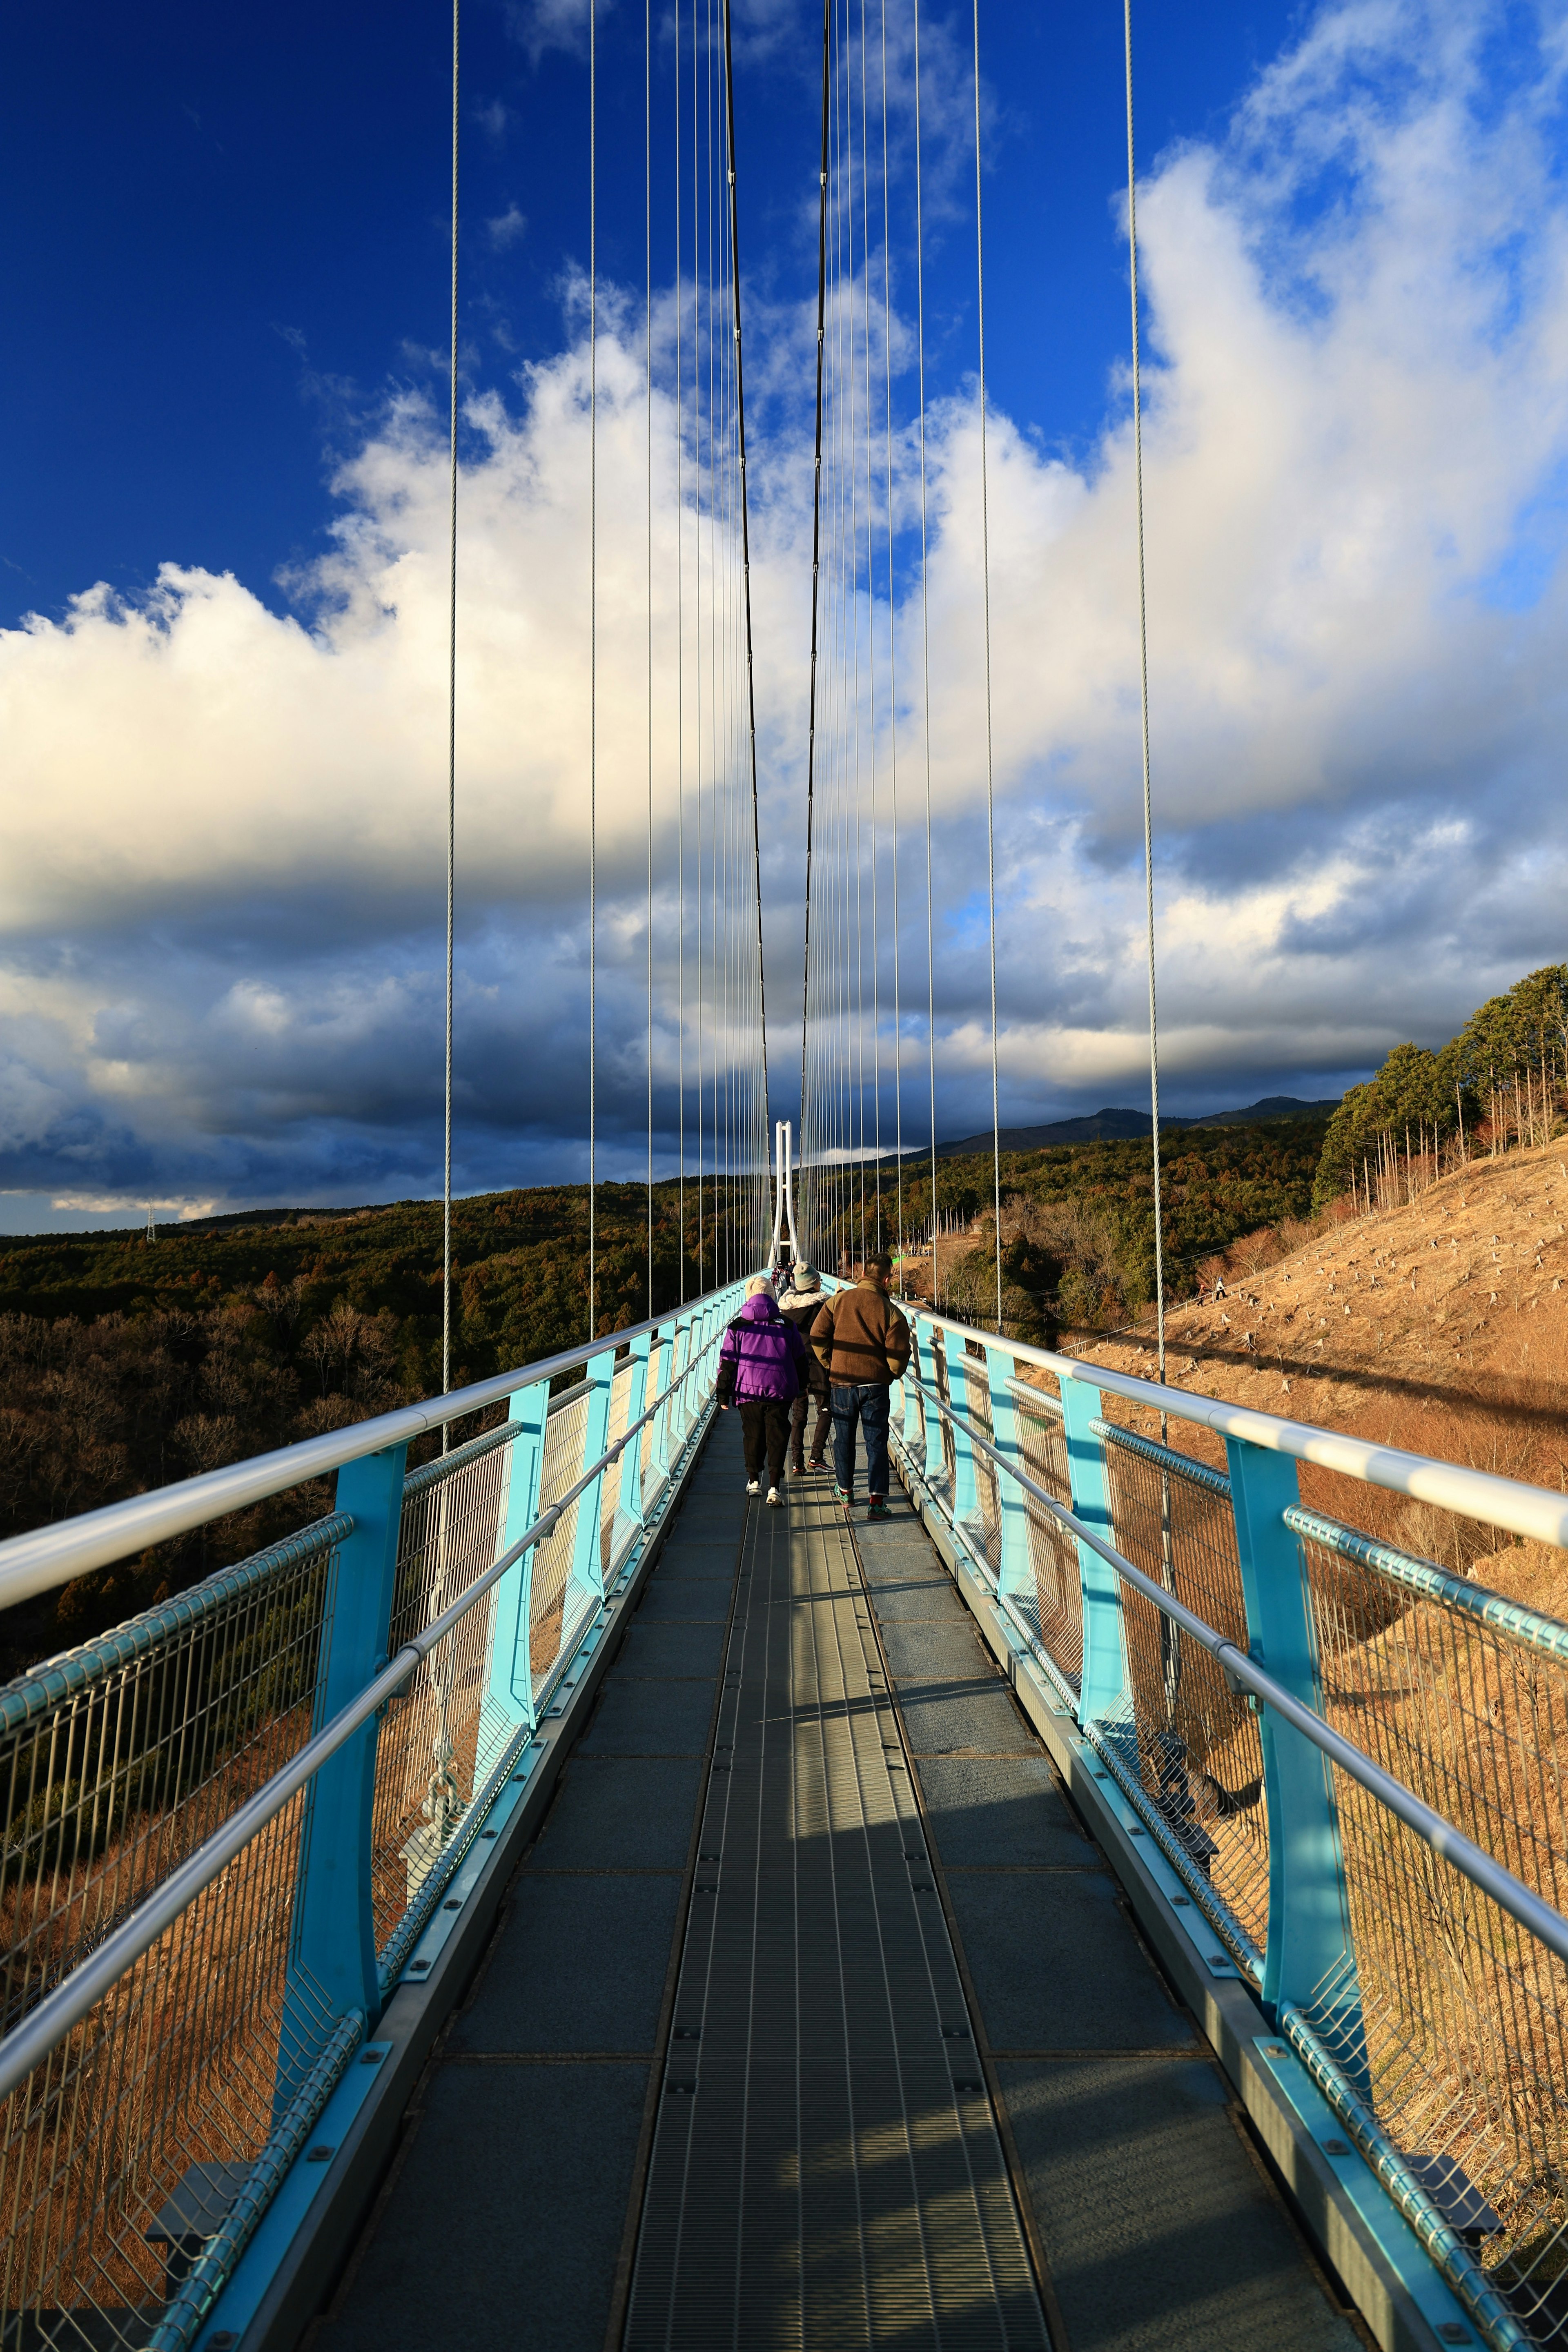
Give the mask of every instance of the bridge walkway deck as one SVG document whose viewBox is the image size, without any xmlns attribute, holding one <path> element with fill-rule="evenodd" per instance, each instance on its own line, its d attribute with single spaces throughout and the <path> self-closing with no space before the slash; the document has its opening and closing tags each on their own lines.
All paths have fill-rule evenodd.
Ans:
<svg viewBox="0 0 1568 2352">
<path fill-rule="evenodd" d="M 395 2162 L 330 2307 L 309 2331 L 310 2352 L 378 2352 L 397 2342 L 448 2352 L 790 2347 L 1045 2347 L 1063 2352 L 1352 2352 L 1362 2327 L 1336 2306 L 1236 2116 L 1215 2058 L 1151 1960 L 1050 1762 L 982 1644 L 952 1581 L 911 1513 L 849 1530 L 825 1480 L 793 1488 L 786 1511 L 746 1504 L 733 1418 L 719 1423 L 539 1837 L 520 1866 L 479 1975 L 436 2049 L 406 2119 Z"/>
</svg>

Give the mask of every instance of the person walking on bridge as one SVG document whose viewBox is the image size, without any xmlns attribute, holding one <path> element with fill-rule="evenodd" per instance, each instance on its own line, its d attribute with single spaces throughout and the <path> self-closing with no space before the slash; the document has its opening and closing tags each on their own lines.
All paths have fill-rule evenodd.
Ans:
<svg viewBox="0 0 1568 2352">
<path fill-rule="evenodd" d="M 812 1327 L 811 1345 L 829 1381 L 837 1496 L 847 1513 L 852 1511 L 858 1426 L 864 1433 L 870 1518 L 889 1517 L 888 1441 L 890 1386 L 907 1368 L 911 1344 L 908 1323 L 889 1297 L 892 1259 L 884 1252 L 867 1260 L 856 1286 L 835 1294 L 821 1308 Z"/>
<path fill-rule="evenodd" d="M 807 1386 L 796 1396 L 790 1409 L 790 1474 L 793 1478 L 805 1475 L 805 1434 L 809 1411 L 815 1402 L 816 1417 L 811 1441 L 809 1469 L 816 1475 L 825 1471 L 824 1453 L 830 1423 L 830 1395 L 827 1373 L 807 1344 Z M 808 1344 L 815 1322 L 825 1303 L 820 1275 L 803 1260 L 795 1266 L 793 1289 L 780 1297 L 781 1312 Z"/>
<path fill-rule="evenodd" d="M 714 1394 L 722 1411 L 736 1403 L 741 1411 L 748 1496 L 757 1496 L 765 1446 L 769 1480 L 768 1505 L 779 1507 L 789 1435 L 791 1404 L 807 1379 L 805 1346 L 795 1326 L 780 1315 L 769 1277 L 759 1275 L 751 1280 L 745 1303 L 726 1331 L 721 1346 Z"/>
</svg>

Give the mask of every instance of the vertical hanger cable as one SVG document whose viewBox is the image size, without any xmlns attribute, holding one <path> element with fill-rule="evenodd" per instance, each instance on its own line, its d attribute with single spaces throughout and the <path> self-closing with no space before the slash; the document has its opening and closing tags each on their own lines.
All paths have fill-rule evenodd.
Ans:
<svg viewBox="0 0 1568 2352">
<path fill-rule="evenodd" d="M 1002 1334 L 1002 1253 L 1000 1176 L 993 725 L 984 334 L 980 72 L 978 0 L 973 0 L 978 386 L 980 430 L 984 639 L 986 763 L 986 822 L 992 1099 L 993 1108 L 995 1328 Z"/>
<path fill-rule="evenodd" d="M 589 400 L 590 482 L 590 680 L 589 1035 L 588 1312 L 588 1337 L 591 1341 L 597 1333 L 595 1192 L 596 1165 L 596 768 L 597 748 L 597 545 L 596 472 L 597 446 L 596 365 L 596 0 L 589 0 L 589 160 L 590 268 Z"/>
<path fill-rule="evenodd" d="M 1137 257 L 1131 0 L 1124 0 L 1124 37 L 1129 205 L 1128 208 L 1134 438 L 1134 456 L 1139 613 L 1142 762 L 1146 910 L 1158 1375 L 1163 1385 L 1167 1373 L 1163 1261 L 1163 1232 L 1151 772 L 1145 559 L 1141 404 L 1141 357 Z"/>
<path fill-rule="evenodd" d="M 928 1067 L 931 1201 L 930 1238 L 932 1306 L 938 1307 L 937 1175 L 934 1096 L 934 975 L 931 825 L 927 458 L 926 450 L 925 355 L 923 287 L 923 210 L 920 39 L 920 0 L 914 0 L 914 59 L 918 383 L 921 528 L 921 571 L 924 761 L 926 908 L 926 952 L 928 988 Z"/>
<path fill-rule="evenodd" d="M 457 593 L 458 464 L 458 459 L 459 76 L 460 0 L 454 0 L 452 24 L 451 92 L 451 200 L 449 402 L 448 697 L 448 769 L 446 902 L 442 1369 L 442 1394 L 450 1391 L 452 1172 L 455 887 Z M 449 1424 L 442 1423 L 442 1452 L 449 1447 Z"/>
</svg>

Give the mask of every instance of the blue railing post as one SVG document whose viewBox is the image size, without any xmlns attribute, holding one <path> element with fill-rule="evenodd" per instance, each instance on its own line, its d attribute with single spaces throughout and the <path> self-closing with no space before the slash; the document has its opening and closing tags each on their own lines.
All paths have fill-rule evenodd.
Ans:
<svg viewBox="0 0 1568 2352">
<path fill-rule="evenodd" d="M 1077 1544 L 1081 1594 L 1082 1664 L 1079 1715 L 1080 1724 L 1100 1723 L 1120 1716 L 1126 1687 L 1126 1661 L 1119 1580 L 1113 1569 L 1080 1539 Z M 1100 1389 L 1069 1376 L 1060 1381 L 1073 1513 L 1109 1542 L 1111 1530 L 1102 1443 L 1090 1427 L 1102 1410 Z"/>
<path fill-rule="evenodd" d="M 596 1600 L 604 1598 L 601 1511 L 605 1473 L 601 1470 L 577 1499 L 570 1582 Z M 590 1391 L 585 1405 L 582 1454 L 570 1483 L 574 1483 L 607 1448 L 616 1351 L 614 1344 L 589 1358 L 585 1370 Z M 570 1622 L 570 1606 L 562 1622 Z"/>
<path fill-rule="evenodd" d="M 1370 2088 L 1357 1968 L 1331 1765 L 1319 1748 L 1264 1706 L 1259 1724 L 1269 1844 L 1269 1902 L 1262 2000 L 1273 2023 L 1287 2008 L 1301 2008 L 1353 2084 L 1366 2095 Z M 1250 1655 L 1304 1705 L 1321 1714 L 1321 1687 L 1306 1571 L 1296 1539 L 1284 1523 L 1284 1511 L 1299 1505 L 1299 1474 L 1293 1458 L 1244 1441 L 1226 1438 L 1226 1447 Z"/>
<path fill-rule="evenodd" d="M 504 1574 L 497 1588 L 489 1691 L 489 1703 L 506 1717 L 532 1728 L 536 1721 L 531 1647 L 532 1574 L 536 1547 L 532 1548 Z M 509 1417 L 520 1431 L 510 1444 L 507 1512 L 500 1548 L 504 1551 L 516 1542 L 539 1516 L 543 1452 L 548 1413 L 549 1381 L 536 1381 L 512 1394 Z"/>
<path fill-rule="evenodd" d="M 949 1401 L 954 1418 L 952 1426 L 954 1465 L 952 1511 L 954 1522 L 973 1531 L 979 1528 L 981 1516 L 973 1443 L 963 1423 L 972 1417 L 969 1396 L 969 1359 L 966 1341 L 962 1335 L 947 1329 L 942 1338 Z"/>
<path fill-rule="evenodd" d="M 377 1725 L 374 1717 L 321 1768 L 306 1793 L 273 2112 L 282 2114 L 310 2071 L 331 2024 L 358 2011 L 370 2028 L 379 2012 L 380 1992 L 372 1895 L 373 1815 Z M 335 1508 L 352 1517 L 354 1528 L 337 1552 L 317 1669 L 311 1730 L 319 1730 L 355 1697 L 385 1661 L 395 1583 L 406 1444 L 398 1444 L 344 1465 L 337 1474 Z"/>
<path fill-rule="evenodd" d="M 631 1527 L 640 1527 L 642 1517 L 642 1465 L 643 1433 L 639 1431 L 633 1436 L 620 1457 L 615 1520 L 612 1528 L 611 1554 L 615 1558 L 618 1538 Z M 629 1342 L 630 1365 L 626 1423 L 627 1430 L 640 1418 L 647 1405 L 653 1335 L 646 1333 Z"/>
<path fill-rule="evenodd" d="M 939 1391 L 938 1372 L 934 1340 L 935 1328 L 926 1318 L 917 1315 L 912 1324 L 912 1351 L 918 1365 L 918 1373 L 926 1391 L 921 1398 L 924 1455 L 923 1475 L 929 1486 L 934 1486 L 945 1476 L 946 1460 L 940 1412 L 934 1400 Z"/>
<path fill-rule="evenodd" d="M 1019 1487 L 1006 1471 L 999 1470 L 995 1480 L 1000 1526 L 999 1583 L 1003 1593 L 1034 1593 L 1035 1582 L 1027 1514 Z M 986 1347 L 993 1444 L 1009 1465 L 1021 1470 L 1024 1466 L 1018 1425 L 1018 1407 L 1008 1388 L 1015 1360 L 999 1348 Z"/>
</svg>

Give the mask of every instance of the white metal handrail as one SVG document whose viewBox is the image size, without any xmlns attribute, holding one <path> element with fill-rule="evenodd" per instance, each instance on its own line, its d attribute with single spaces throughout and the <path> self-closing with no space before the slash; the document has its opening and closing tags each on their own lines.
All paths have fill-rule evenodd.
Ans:
<svg viewBox="0 0 1568 2352">
<path fill-rule="evenodd" d="M 1568 1549 L 1568 1496 L 1519 1481 L 1359 1439 L 1209 1398 L 977 1329 L 921 1306 L 920 1320 L 1048 1370 L 1059 1380 L 1081 1382 L 1217 1433 L 1290 1456 L 1506 1530 Z"/>
<path fill-rule="evenodd" d="M 721 1293 L 713 1291 L 648 1320 L 437 1399 L 406 1407 L 230 1465 L 0 1542 L 0 1608 L 8 1607 L 101 1567 L 399 1443 L 405 1443 L 507 1399 L 521 1387 L 553 1379 L 596 1355 L 667 1327 Z"/>
<path fill-rule="evenodd" d="M 906 1370 L 904 1377 L 918 1392 L 1071 1534 L 1096 1553 L 1218 1663 L 1233 1687 L 1239 1685 L 1274 1709 L 1548 1948 L 1568 1961 L 1568 1920 L 1466 1835 L 1255 1664 L 1247 1653 L 1217 1633 L 1035 1481 L 930 1385 Z"/>
<path fill-rule="evenodd" d="M 580 1477 L 450 1605 L 402 1647 L 369 1684 L 191 1855 L 0 2043 L 0 2104 L 7 2097 L 260 1831 L 377 1710 L 399 1691 L 416 1667 L 520 1559 L 550 1535 L 563 1515 L 689 1380 L 700 1357 L 693 1356 L 673 1381 Z M 708 1354 L 723 1335 L 714 1332 L 700 1353 Z"/>
</svg>

